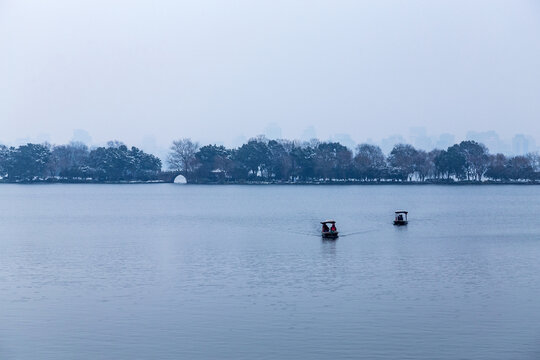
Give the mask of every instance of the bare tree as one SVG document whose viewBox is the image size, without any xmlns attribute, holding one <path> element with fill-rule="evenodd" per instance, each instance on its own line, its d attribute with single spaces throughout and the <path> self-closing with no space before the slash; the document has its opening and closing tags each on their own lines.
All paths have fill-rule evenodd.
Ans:
<svg viewBox="0 0 540 360">
<path fill-rule="evenodd" d="M 540 173 L 540 154 L 537 152 L 533 153 L 530 153 L 526 154 L 526 156 L 529 160 L 534 171 L 538 173 L 539 171 Z"/>
<path fill-rule="evenodd" d="M 196 160 L 196 156 L 195 155 L 199 148 L 199 144 L 197 142 L 193 142 L 188 138 L 183 138 L 185 139 L 175 140 L 170 148 L 170 151 L 167 160 L 170 168 L 174 170 L 178 170 L 188 172 L 193 172 Z"/>
<path fill-rule="evenodd" d="M 354 158 L 354 166 L 356 167 L 357 173 L 363 180 L 367 179 L 372 180 L 379 178 L 386 167 L 386 159 L 380 147 L 364 143 L 357 146 L 356 149 L 356 154 Z"/>
<path fill-rule="evenodd" d="M 79 142 L 71 142 L 70 144 L 53 146 L 51 150 L 51 157 L 48 164 L 50 175 L 57 176 L 70 170 L 71 169 L 84 165 L 89 155 L 88 147 L 84 144 Z"/>
<path fill-rule="evenodd" d="M 412 181 L 413 176 L 415 172 L 415 162 L 418 151 L 410 144 L 396 144 L 388 157 L 388 163 L 395 169 L 396 169 L 404 181 L 405 180 Z"/>
</svg>

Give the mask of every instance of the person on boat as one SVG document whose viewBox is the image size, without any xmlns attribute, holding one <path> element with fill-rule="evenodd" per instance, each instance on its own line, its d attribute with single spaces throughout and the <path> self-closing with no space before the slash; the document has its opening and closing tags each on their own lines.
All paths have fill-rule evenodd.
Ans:
<svg viewBox="0 0 540 360">
<path fill-rule="evenodd" d="M 336 225 L 335 227 L 335 223 L 333 223 L 330 229 L 332 232 L 336 232 L 337 230 Z"/>
<path fill-rule="evenodd" d="M 322 232 L 329 232 L 329 229 L 326 223 L 325 222 L 322 226 Z"/>
<path fill-rule="evenodd" d="M 396 220 L 402 221 L 403 219 L 403 215 L 399 214 L 398 217 L 398 219 Z"/>
</svg>

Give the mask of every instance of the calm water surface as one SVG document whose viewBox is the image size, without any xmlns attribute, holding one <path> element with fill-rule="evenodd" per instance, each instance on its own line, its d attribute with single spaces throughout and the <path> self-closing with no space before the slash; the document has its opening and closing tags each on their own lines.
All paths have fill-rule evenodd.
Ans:
<svg viewBox="0 0 540 360">
<path fill-rule="evenodd" d="M 0 185 L 0 198 L 4 208 L 0 220 L 0 359 L 501 359 L 540 359 L 540 186 L 186 186 L 164 185 Z M 343 236 L 336 241 L 321 241 L 318 220 L 334 217 Z M 398 229 L 391 225 L 394 209 L 410 210 L 410 226 Z"/>
</svg>

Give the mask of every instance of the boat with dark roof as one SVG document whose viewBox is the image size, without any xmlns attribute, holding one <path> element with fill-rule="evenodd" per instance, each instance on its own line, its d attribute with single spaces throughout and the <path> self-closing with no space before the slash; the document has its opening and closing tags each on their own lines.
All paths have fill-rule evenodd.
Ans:
<svg viewBox="0 0 540 360">
<path fill-rule="evenodd" d="M 322 222 L 321 221 L 322 226 L 322 230 L 321 233 L 323 238 L 332 239 L 336 239 L 339 235 L 339 233 L 335 225 L 336 222 L 333 220 L 327 220 Z M 331 224 L 330 228 L 327 224 Z"/>
<path fill-rule="evenodd" d="M 395 214 L 395 218 L 393 224 L 397 226 L 401 226 L 409 224 L 408 223 L 408 212 L 406 211 L 400 210 L 402 211 L 396 211 Z"/>
</svg>

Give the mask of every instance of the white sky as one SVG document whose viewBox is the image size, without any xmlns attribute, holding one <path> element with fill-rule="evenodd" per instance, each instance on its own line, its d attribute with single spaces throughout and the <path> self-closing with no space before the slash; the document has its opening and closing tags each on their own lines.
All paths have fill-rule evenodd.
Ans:
<svg viewBox="0 0 540 360">
<path fill-rule="evenodd" d="M 357 142 L 399 134 L 408 135 L 410 127 L 426 127 L 428 134 L 452 133 L 461 138 L 469 131 L 495 130 L 505 139 L 521 132 L 540 140 L 540 1 L 341 1 L 275 1 L 146 1 L 0 0 L 0 142 L 12 143 L 22 139 L 46 139 L 57 144 L 69 141 L 75 129 L 85 129 L 96 143 L 116 138 L 130 144 L 154 143 L 166 147 L 173 138 L 189 137 L 204 142 L 232 143 L 240 136 L 250 137 L 261 133 L 274 122 L 284 138 L 298 138 L 312 125 L 320 139 L 347 133 Z"/>
</svg>

